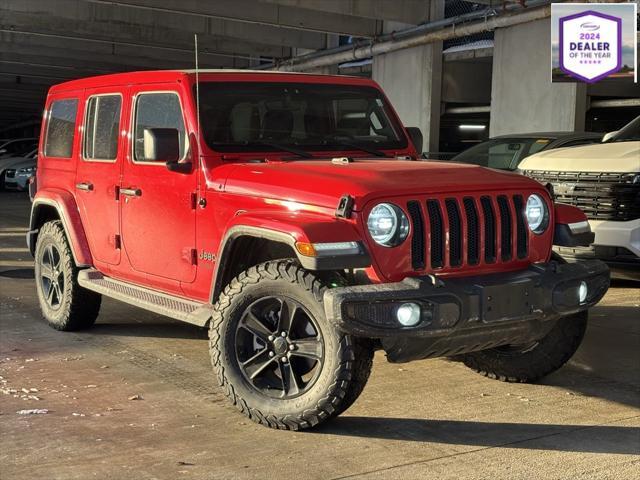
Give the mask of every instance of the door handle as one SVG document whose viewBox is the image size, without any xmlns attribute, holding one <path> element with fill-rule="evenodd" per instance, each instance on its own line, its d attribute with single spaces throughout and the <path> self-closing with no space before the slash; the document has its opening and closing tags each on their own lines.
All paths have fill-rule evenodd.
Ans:
<svg viewBox="0 0 640 480">
<path fill-rule="evenodd" d="M 81 182 L 83 183 L 78 183 L 76 184 L 76 188 L 79 190 L 88 191 L 92 191 L 94 188 L 93 184 L 89 182 Z"/>
<path fill-rule="evenodd" d="M 128 196 L 135 196 L 139 197 L 143 194 L 142 193 L 141 189 L 137 188 L 120 188 L 119 190 L 120 194 Z"/>
</svg>

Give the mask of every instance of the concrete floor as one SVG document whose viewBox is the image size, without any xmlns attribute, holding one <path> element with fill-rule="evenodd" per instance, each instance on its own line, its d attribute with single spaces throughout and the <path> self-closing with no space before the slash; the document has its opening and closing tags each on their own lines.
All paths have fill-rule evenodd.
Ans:
<svg viewBox="0 0 640 480">
<path fill-rule="evenodd" d="M 140 479 L 305 478 L 423 478 L 454 479 L 463 478 L 628 479 L 640 477 L 640 293 L 637 283 L 615 283 L 601 304 L 593 309 L 588 335 L 571 363 L 536 385 L 506 384 L 483 378 L 455 362 L 431 360 L 401 365 L 387 364 L 382 354 L 377 355 L 372 376 L 362 396 L 346 414 L 320 429 L 305 433 L 274 431 L 253 424 L 229 406 L 216 388 L 207 353 L 206 331 L 107 300 L 94 330 L 80 333 L 61 333 L 48 328 L 40 318 L 35 295 L 31 258 L 23 245 L 29 205 L 24 195 L 0 192 L 0 391 L 0 479 L 45 479 L 130 478 Z M 18 415 L 16 411 L 36 408 L 49 410 L 45 415 Z"/>
</svg>

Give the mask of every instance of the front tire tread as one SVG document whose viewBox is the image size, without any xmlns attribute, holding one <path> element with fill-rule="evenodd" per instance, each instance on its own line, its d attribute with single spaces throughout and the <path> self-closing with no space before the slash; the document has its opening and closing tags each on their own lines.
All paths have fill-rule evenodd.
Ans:
<svg viewBox="0 0 640 480">
<path fill-rule="evenodd" d="M 226 311 L 231 307 L 231 298 L 242 294 L 243 289 L 250 284 L 256 284 L 263 280 L 280 280 L 301 285 L 314 296 L 318 302 L 322 302 L 326 285 L 310 272 L 303 269 L 293 261 L 288 259 L 268 262 L 255 266 L 240 274 L 226 286 L 215 306 L 209 329 L 211 360 L 217 374 L 218 382 L 224 393 L 233 405 L 253 421 L 271 428 L 286 430 L 300 430 L 313 427 L 337 415 L 350 406 L 362 390 L 368 376 L 359 375 L 354 372 L 355 364 L 354 339 L 347 335 L 342 335 L 337 352 L 339 363 L 336 369 L 336 381 L 327 388 L 327 394 L 316 402 L 313 408 L 304 410 L 300 414 L 279 416 L 272 414 L 266 415 L 258 408 L 250 405 L 235 390 L 232 384 L 228 381 L 218 345 L 221 340 L 221 325 L 224 320 Z"/>
</svg>

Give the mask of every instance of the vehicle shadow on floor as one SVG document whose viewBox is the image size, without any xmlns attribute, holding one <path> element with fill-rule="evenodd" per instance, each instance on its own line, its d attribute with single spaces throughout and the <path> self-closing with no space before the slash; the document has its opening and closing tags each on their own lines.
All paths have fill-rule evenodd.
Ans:
<svg viewBox="0 0 640 480">
<path fill-rule="evenodd" d="M 580 347 L 569 363 L 559 370 L 541 380 L 539 384 L 559 387 L 586 396 L 601 398 L 640 409 L 640 331 L 637 324 L 640 308 L 635 306 L 597 305 L 590 313 L 589 325 L 584 339 Z"/>
<path fill-rule="evenodd" d="M 172 323 L 160 320 L 156 322 L 132 323 L 114 323 L 104 324 L 98 323 L 89 331 L 93 335 L 126 336 L 127 337 L 153 337 L 164 338 L 185 339 L 206 340 L 208 337 L 207 329 L 183 323 Z"/>
<path fill-rule="evenodd" d="M 594 426 L 576 425 L 480 422 L 474 421 L 436 420 L 405 418 L 355 417 L 343 416 L 337 418 L 325 425 L 311 431 L 312 434 L 333 435 L 444 444 L 466 445 L 478 447 L 501 447 L 570 452 L 623 454 L 636 455 L 640 454 L 640 428 L 634 427 L 598 425 Z"/>
<path fill-rule="evenodd" d="M 616 403 L 630 406 L 636 408 L 640 408 L 640 388 L 636 385 L 620 382 L 613 379 L 586 373 L 581 369 L 569 364 L 561 369 L 539 381 L 538 384 L 552 386 L 564 389 L 575 395 L 605 399 Z"/>
<path fill-rule="evenodd" d="M 0 271 L 0 277 L 15 279 L 34 279 L 34 272 L 33 268 L 25 268 L 21 269 L 16 269 Z"/>
</svg>

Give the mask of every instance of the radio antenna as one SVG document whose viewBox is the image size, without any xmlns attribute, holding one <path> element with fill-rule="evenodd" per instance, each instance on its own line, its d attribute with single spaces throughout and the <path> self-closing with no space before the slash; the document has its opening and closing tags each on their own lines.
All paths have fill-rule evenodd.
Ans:
<svg viewBox="0 0 640 480">
<path fill-rule="evenodd" d="M 197 137 L 198 147 L 200 144 L 200 106 L 199 83 L 199 75 L 198 52 L 198 36 L 196 32 L 194 35 L 195 63 L 195 68 L 196 90 L 196 101 L 197 133 Z M 198 149 L 199 153 L 200 155 L 200 149 Z"/>
</svg>

